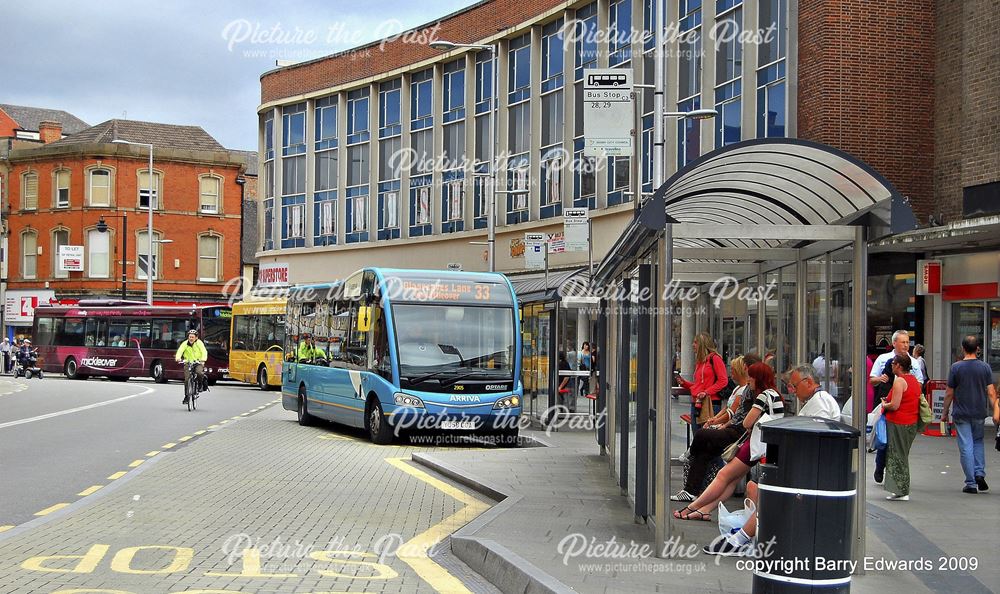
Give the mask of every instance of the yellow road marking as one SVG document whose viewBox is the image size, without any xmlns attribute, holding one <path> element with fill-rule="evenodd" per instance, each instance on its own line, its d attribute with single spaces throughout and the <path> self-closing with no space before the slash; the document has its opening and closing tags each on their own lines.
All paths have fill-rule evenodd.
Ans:
<svg viewBox="0 0 1000 594">
<path fill-rule="evenodd" d="M 122 477 L 123 476 L 128 473 L 125 471 L 119 471 L 107 477 L 108 480 L 115 480 Z"/>
<path fill-rule="evenodd" d="M 185 435 L 187 436 L 182 436 L 182 437 L 178 439 L 178 441 L 183 442 L 185 442 L 193 438 L 192 437 L 191 435 Z"/>
<path fill-rule="evenodd" d="M 78 496 L 84 497 L 94 493 L 103 487 L 103 485 L 96 485 L 88 488 L 78 494 Z"/>
<path fill-rule="evenodd" d="M 129 465 L 130 468 L 134 468 L 140 465 L 144 462 L 144 460 L 138 459 L 139 460 L 135 460 L 131 463 Z"/>
<path fill-rule="evenodd" d="M 195 432 L 194 431 L 193 435 L 198 436 L 203 434 L 206 433 L 206 430 L 200 430 Z"/>
<path fill-rule="evenodd" d="M 230 417 L 230 420 L 238 420 L 240 417 L 240 415 L 235 415 L 237 416 Z"/>
<path fill-rule="evenodd" d="M 218 428 L 220 426 L 217 424 L 212 424 L 214 425 L 210 425 L 206 428 L 210 430 Z"/>
<path fill-rule="evenodd" d="M 11 529 L 15 527 L 16 526 L 10 525 L 2 525 L 4 526 L 0 526 L 0 533 L 4 532 Z"/>
<path fill-rule="evenodd" d="M 428 557 L 427 551 L 442 540 L 486 511 L 490 506 L 454 487 L 408 464 L 406 458 L 385 458 L 387 462 L 402 471 L 424 482 L 463 503 L 465 507 L 413 538 L 401 547 L 398 557 L 410 566 L 426 582 L 439 592 L 456 593 L 470 593 L 463 583 Z"/>
<path fill-rule="evenodd" d="M 153 450 L 155 451 L 148 452 L 146 455 L 146 457 L 152 457 L 160 453 L 160 451 L 158 450 Z"/>
<path fill-rule="evenodd" d="M 174 442 L 170 442 L 160 447 L 163 449 L 170 449 L 178 445 Z"/>
<path fill-rule="evenodd" d="M 50 507 L 35 513 L 34 516 L 44 516 L 64 508 L 70 505 L 69 503 L 60 503 L 54 505 Z"/>
</svg>

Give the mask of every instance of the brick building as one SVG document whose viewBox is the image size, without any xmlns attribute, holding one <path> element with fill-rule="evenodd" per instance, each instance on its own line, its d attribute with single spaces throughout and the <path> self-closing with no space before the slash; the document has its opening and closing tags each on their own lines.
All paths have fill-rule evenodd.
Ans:
<svg viewBox="0 0 1000 594">
<path fill-rule="evenodd" d="M 485 270 L 480 244 L 486 235 L 486 177 L 494 163 L 490 110 L 497 108 L 499 198 L 496 215 L 496 270 L 516 274 L 524 271 L 524 232 L 561 233 L 563 208 L 589 209 L 594 259 L 599 260 L 632 217 L 629 157 L 594 159 L 583 156 L 582 91 L 584 68 L 628 68 L 637 83 L 653 83 L 655 48 L 650 35 L 657 10 L 663 9 L 666 26 L 665 109 L 673 111 L 714 108 L 719 114 L 711 121 L 667 119 L 663 168 L 667 176 L 715 149 L 753 138 L 790 137 L 821 142 L 859 158 L 889 180 L 911 203 L 920 229 L 872 247 L 869 269 L 871 345 L 886 328 L 906 328 L 932 347 L 932 362 L 941 366 L 950 356 L 957 327 L 998 337 L 988 350 L 1000 372 L 1000 279 L 1000 159 L 1000 46 L 996 42 L 1000 4 L 990 0 L 960 2 L 831 0 L 485 0 L 399 36 L 262 74 L 258 115 L 263 176 L 260 197 L 258 256 L 263 263 L 287 263 L 292 282 L 326 281 L 368 264 L 441 268 L 455 262 L 470 270 Z M 639 173 L 642 193 L 651 192 L 652 90 L 637 95 L 641 117 Z M 918 259 L 944 259 L 945 298 L 916 295 Z M 493 89 L 491 53 L 479 47 L 436 50 L 429 45 L 434 40 L 496 47 L 498 80 Z M 587 253 L 550 253 L 553 269 L 586 266 Z M 406 168 L 387 157 L 410 148 L 419 159 Z M 465 166 L 423 166 L 425 156 Z"/>
<path fill-rule="evenodd" d="M 247 171 L 246 156 L 227 150 L 201 128 L 124 120 L 111 120 L 35 148 L 12 150 L 7 157 L 6 192 L 2 197 L 8 220 L 7 295 L 52 292 L 51 297 L 62 302 L 100 296 L 121 296 L 124 282 L 126 298 L 145 301 L 147 272 L 152 272 L 155 303 L 221 302 L 226 282 L 240 276 L 241 211 Z M 59 246 L 78 246 L 68 270 L 60 265 Z M 115 141 L 153 144 L 153 192 L 149 195 L 148 148 Z M 149 261 L 147 223 L 149 202 L 153 205 L 153 256 Z"/>
</svg>

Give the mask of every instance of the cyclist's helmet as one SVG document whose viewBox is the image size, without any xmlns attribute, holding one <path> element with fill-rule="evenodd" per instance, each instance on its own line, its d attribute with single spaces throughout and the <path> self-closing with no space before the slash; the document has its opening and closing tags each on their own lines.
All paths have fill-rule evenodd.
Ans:
<svg viewBox="0 0 1000 594">
<path fill-rule="evenodd" d="M 197 330 L 192 328 L 193 329 L 189 329 L 187 333 L 188 335 L 189 336 L 193 334 L 194 335 L 197 337 L 198 336 L 198 332 Z"/>
</svg>

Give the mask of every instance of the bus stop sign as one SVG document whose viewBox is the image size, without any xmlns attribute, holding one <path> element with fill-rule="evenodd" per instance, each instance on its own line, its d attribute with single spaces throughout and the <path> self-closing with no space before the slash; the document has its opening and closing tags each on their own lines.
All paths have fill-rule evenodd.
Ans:
<svg viewBox="0 0 1000 594">
<path fill-rule="evenodd" d="M 631 156 L 633 152 L 633 137 L 632 132 L 634 116 L 632 71 L 628 69 L 611 68 L 613 69 L 584 69 L 584 80 L 583 114 L 584 118 L 584 155 L 596 157 L 617 156 Z"/>
</svg>

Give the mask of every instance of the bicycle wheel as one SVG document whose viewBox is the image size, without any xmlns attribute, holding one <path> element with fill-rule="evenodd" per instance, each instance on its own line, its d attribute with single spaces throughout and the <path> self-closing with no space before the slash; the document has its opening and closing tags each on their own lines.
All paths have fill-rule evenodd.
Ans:
<svg viewBox="0 0 1000 594">
<path fill-rule="evenodd" d="M 194 381 L 193 374 L 189 374 L 189 376 L 185 382 L 185 394 L 187 402 L 187 407 L 189 411 L 193 410 L 194 402 Z"/>
</svg>

